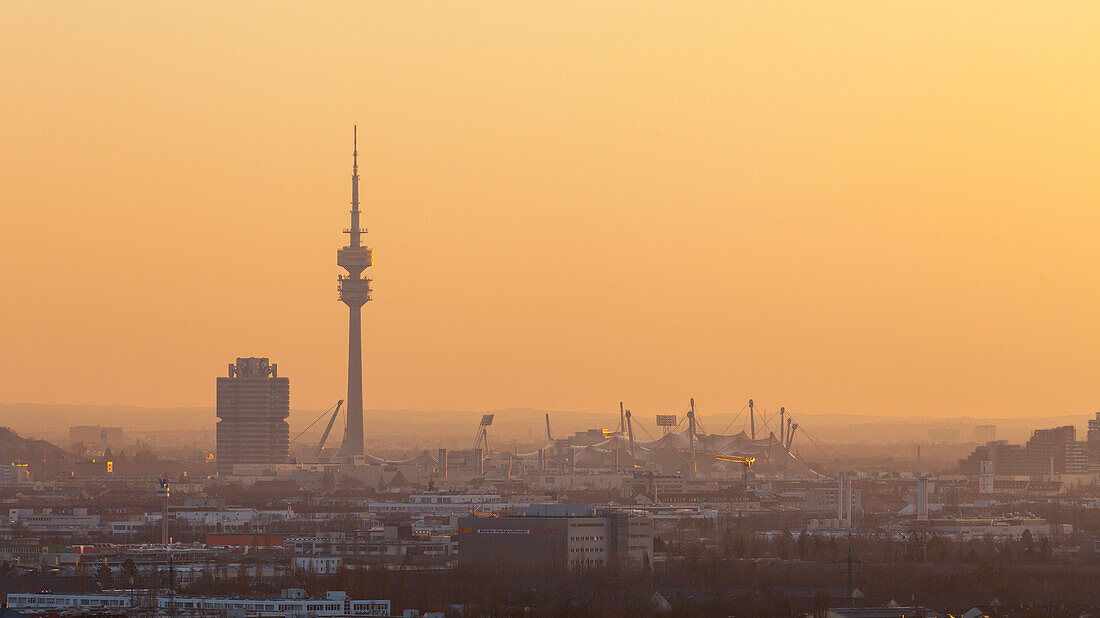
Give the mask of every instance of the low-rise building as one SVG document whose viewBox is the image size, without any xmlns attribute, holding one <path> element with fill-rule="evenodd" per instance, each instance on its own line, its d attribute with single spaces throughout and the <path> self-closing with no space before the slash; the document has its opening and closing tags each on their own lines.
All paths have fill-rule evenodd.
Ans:
<svg viewBox="0 0 1100 618">
<path fill-rule="evenodd" d="M 278 616 L 297 615 L 320 616 L 390 616 L 391 604 L 390 600 L 364 600 L 352 599 L 343 591 L 330 591 L 322 598 L 306 598 L 299 594 L 285 594 L 280 598 L 267 599 L 170 595 L 159 595 L 155 597 L 156 608 L 161 611 L 188 614 L 196 613 L 221 615 L 229 612 L 247 616 Z M 83 612 L 123 611 L 140 607 L 149 597 L 147 591 L 88 594 L 15 593 L 7 596 L 8 607 L 18 610 L 57 612 L 75 610 Z"/>
<path fill-rule="evenodd" d="M 5 465 L 0 465 L 0 486 L 13 486 L 31 482 L 31 477 L 28 464 L 23 463 L 13 463 Z"/>
<path fill-rule="evenodd" d="M 532 505 L 523 516 L 488 517 L 474 516 L 461 518 L 458 525 L 459 563 L 465 565 L 502 563 L 521 568 L 540 569 L 571 569 L 598 568 L 619 565 L 642 565 L 653 556 L 653 527 L 650 518 L 623 512 L 597 512 L 585 505 L 551 505 Z"/>
<path fill-rule="evenodd" d="M 294 556 L 293 561 L 293 568 L 297 571 L 306 571 L 317 574 L 334 574 L 343 564 L 343 558 L 336 556 L 322 556 L 307 555 L 303 556 Z"/>
<path fill-rule="evenodd" d="M 72 513 L 55 513 L 48 509 L 39 510 L 29 509 L 9 509 L 9 523 L 19 526 L 31 532 L 49 533 L 88 534 L 100 528 L 100 516 L 87 514 L 87 509 L 74 509 Z"/>
<path fill-rule="evenodd" d="M 87 594 L 18 593 L 7 594 L 7 607 L 18 610 L 59 611 L 76 609 L 87 612 L 98 610 L 121 610 L 136 607 L 136 599 L 134 595 L 119 593 Z"/>
<path fill-rule="evenodd" d="M 940 535 L 965 539 L 990 537 L 1001 538 L 1017 538 L 1028 532 L 1035 537 L 1051 535 L 1051 525 L 1044 519 L 1029 515 L 1015 515 L 1002 517 L 956 517 L 931 519 L 913 523 L 912 527 L 918 527 Z"/>
</svg>

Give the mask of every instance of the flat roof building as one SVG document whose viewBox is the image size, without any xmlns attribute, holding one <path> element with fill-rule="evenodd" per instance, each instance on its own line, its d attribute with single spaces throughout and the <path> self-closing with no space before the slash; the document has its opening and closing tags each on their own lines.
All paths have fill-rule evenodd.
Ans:
<svg viewBox="0 0 1100 618">
<path fill-rule="evenodd" d="M 1006 440 L 997 440 L 978 446 L 972 454 L 965 459 L 960 460 L 960 472 L 965 475 L 978 475 L 980 471 L 980 465 L 982 461 L 990 461 L 992 466 L 992 474 L 1000 476 L 1015 476 L 1028 474 L 1028 454 L 1026 449 L 1020 445 L 1009 444 Z"/>
<path fill-rule="evenodd" d="M 1082 474 L 1088 472 L 1088 460 L 1085 444 L 1076 442 L 1076 430 L 1074 426 L 1069 425 L 1055 428 L 1035 430 L 1027 445 L 1028 474 L 1035 478 L 1049 477 L 1061 474 Z"/>
<path fill-rule="evenodd" d="M 219 473 L 231 472 L 234 464 L 286 463 L 289 453 L 289 426 L 286 420 L 289 414 L 289 380 L 285 377 L 278 377 L 276 364 L 270 363 L 268 358 L 238 358 L 235 364 L 229 364 L 229 376 L 217 378 L 217 415 L 221 420 L 217 423 L 216 440 L 216 460 Z"/>
<path fill-rule="evenodd" d="M 1100 412 L 1097 412 L 1095 418 L 1088 421 L 1087 440 L 1087 454 L 1090 470 L 1100 470 Z"/>
<path fill-rule="evenodd" d="M 465 566 L 501 564 L 527 570 L 604 568 L 615 566 L 643 566 L 653 555 L 653 527 L 650 518 L 619 512 L 596 512 L 583 505 L 530 505 L 525 516 L 489 517 L 474 516 L 461 518 L 458 523 L 459 563 Z"/>
<path fill-rule="evenodd" d="M 321 616 L 391 616 L 391 604 L 390 600 L 369 600 L 351 599 L 344 591 L 329 591 L 321 598 L 308 598 L 300 590 L 286 589 L 280 598 L 204 597 L 177 595 L 157 595 L 155 601 L 157 610 L 188 615 L 217 615 L 234 614 L 253 616 L 277 616 L 298 615 Z M 130 591 L 82 594 L 14 593 L 7 596 L 8 606 L 14 609 L 53 613 L 74 610 L 80 612 L 125 612 L 139 607 L 146 591 L 136 594 Z M 151 608 L 142 608 L 144 614 Z"/>
</svg>

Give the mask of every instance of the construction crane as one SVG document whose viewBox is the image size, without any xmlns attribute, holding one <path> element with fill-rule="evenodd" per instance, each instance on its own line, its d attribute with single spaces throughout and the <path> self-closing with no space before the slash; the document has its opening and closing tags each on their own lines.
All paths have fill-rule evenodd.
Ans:
<svg viewBox="0 0 1100 618">
<path fill-rule="evenodd" d="M 344 402 L 343 400 L 339 400 L 336 405 L 331 417 L 321 438 L 318 444 L 316 452 L 316 457 L 320 457 L 326 442 L 334 425 L 336 419 Z"/>
<path fill-rule="evenodd" d="M 316 451 L 318 458 L 321 452 L 341 407 L 344 402 L 343 400 L 339 400 L 334 406 L 326 410 L 297 435 L 288 442 L 292 444 L 296 441 L 323 418 L 331 413 L 332 415 Z"/>
<path fill-rule="evenodd" d="M 741 464 L 742 468 L 741 497 L 743 502 L 745 500 L 748 483 L 748 477 L 749 469 L 756 460 L 755 457 L 749 457 L 718 455 L 715 460 L 720 461 L 736 463 Z"/>
</svg>

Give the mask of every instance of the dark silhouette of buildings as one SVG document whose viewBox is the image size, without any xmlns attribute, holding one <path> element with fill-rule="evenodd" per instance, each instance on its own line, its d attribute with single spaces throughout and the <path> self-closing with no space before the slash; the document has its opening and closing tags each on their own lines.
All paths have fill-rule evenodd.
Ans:
<svg viewBox="0 0 1100 618">
<path fill-rule="evenodd" d="M 1028 474 L 1027 452 L 1023 446 L 1015 444 L 1009 444 L 1007 440 L 991 441 L 984 445 L 978 446 L 970 456 L 960 461 L 961 474 L 970 475 L 979 475 L 981 461 L 990 461 L 992 466 L 992 474 L 1006 476 L 1020 476 Z"/>
<path fill-rule="evenodd" d="M 966 458 L 959 461 L 961 474 L 976 475 L 981 474 L 981 462 L 986 461 L 991 462 L 991 473 L 1000 476 L 1029 476 L 1033 479 L 1042 479 L 1058 475 L 1088 474 L 1091 466 L 1100 466 L 1100 412 L 1097 418 L 1089 421 L 1088 442 L 1076 441 L 1076 427 L 1069 425 L 1047 429 L 1035 429 L 1025 446 L 1010 444 L 1006 440 L 992 441 L 978 447 Z"/>
<path fill-rule="evenodd" d="M 1090 469 L 1100 469 L 1100 412 L 1096 412 L 1096 417 L 1088 421 L 1087 446 L 1088 458 Z"/>
<path fill-rule="evenodd" d="M 1068 425 L 1056 428 L 1035 430 L 1027 444 L 1028 474 L 1034 477 L 1055 474 L 1082 474 L 1088 471 L 1087 455 L 1085 445 L 1076 441 L 1076 431 L 1074 426 Z"/>
</svg>

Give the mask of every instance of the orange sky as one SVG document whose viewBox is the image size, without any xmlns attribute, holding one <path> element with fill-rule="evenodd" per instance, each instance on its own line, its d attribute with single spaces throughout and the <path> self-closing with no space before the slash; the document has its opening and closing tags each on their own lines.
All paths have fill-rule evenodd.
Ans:
<svg viewBox="0 0 1100 618">
<path fill-rule="evenodd" d="M 736 411 L 750 395 L 763 405 L 808 412 L 955 415 L 1086 414 L 1100 408 L 1100 36 L 1098 3 L 922 2 L 582 2 L 115 3 L 3 2 L 0 13 L 0 402 L 213 405 L 216 378 L 237 355 L 269 355 L 291 379 L 292 406 L 324 408 L 345 394 L 347 315 L 336 299 L 336 251 L 347 223 L 352 123 L 359 123 L 367 243 L 375 249 L 375 300 L 364 308 L 366 408 L 493 408 L 514 406 L 613 411 L 621 398 L 638 413 L 681 409 L 691 394 L 705 411 Z"/>
</svg>

